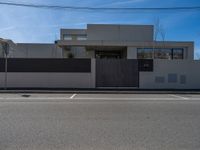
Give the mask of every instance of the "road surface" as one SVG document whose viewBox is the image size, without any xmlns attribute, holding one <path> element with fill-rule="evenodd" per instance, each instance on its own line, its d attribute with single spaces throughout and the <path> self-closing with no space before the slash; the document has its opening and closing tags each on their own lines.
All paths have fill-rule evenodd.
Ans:
<svg viewBox="0 0 200 150">
<path fill-rule="evenodd" d="M 0 94 L 0 150 L 200 150 L 200 95 L 154 94 L 79 94 L 74 93 L 70 94 Z"/>
</svg>

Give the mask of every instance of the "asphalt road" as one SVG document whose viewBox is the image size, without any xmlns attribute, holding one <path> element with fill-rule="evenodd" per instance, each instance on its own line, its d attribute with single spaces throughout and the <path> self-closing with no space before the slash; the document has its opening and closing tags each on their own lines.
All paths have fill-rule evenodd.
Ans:
<svg viewBox="0 0 200 150">
<path fill-rule="evenodd" d="M 200 95 L 188 95 L 150 94 L 146 95 L 138 94 L 56 94 L 52 95 L 46 94 L 33 94 L 29 95 L 13 94 L 0 94 L 0 150 L 200 150 Z"/>
</svg>

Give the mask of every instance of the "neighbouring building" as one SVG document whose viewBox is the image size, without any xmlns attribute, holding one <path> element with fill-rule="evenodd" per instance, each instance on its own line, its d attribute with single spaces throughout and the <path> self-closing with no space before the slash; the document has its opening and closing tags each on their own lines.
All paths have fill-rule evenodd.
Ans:
<svg viewBox="0 0 200 150">
<path fill-rule="evenodd" d="M 86 88 L 90 89 L 101 88 L 153 89 L 200 89 L 200 82 L 199 78 L 200 74 L 200 61 L 194 60 L 194 42 L 168 41 L 154 41 L 154 27 L 151 25 L 113 25 L 89 24 L 86 29 L 61 29 L 60 40 L 58 40 L 53 44 L 38 44 L 18 43 L 16 44 L 11 41 L 9 43 L 10 46 L 8 58 L 8 64 L 7 83 L 5 83 L 5 61 L 3 52 L 1 47 L 0 54 L 2 58 L 0 61 L 0 87 L 2 88 L 6 85 L 10 88 Z"/>
</svg>

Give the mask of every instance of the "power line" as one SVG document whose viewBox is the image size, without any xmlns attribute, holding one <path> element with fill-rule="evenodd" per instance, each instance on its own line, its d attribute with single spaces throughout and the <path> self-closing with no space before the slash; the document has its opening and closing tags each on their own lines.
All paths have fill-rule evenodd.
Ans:
<svg viewBox="0 0 200 150">
<path fill-rule="evenodd" d="M 123 7 L 87 7 L 69 6 L 51 5 L 33 4 L 22 3 L 4 2 L 0 2 L 0 5 L 16 6 L 21 7 L 27 7 L 36 8 L 47 9 L 64 10 L 77 10 L 82 11 L 86 10 L 87 11 L 200 11 L 200 6 L 182 7 L 145 7 L 147 8 L 143 7 L 138 8 L 136 7 L 129 8 Z"/>
</svg>

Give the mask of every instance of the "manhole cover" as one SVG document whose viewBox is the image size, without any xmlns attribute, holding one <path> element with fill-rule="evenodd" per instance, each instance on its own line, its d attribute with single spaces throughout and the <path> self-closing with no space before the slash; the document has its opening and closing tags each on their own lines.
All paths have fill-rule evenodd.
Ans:
<svg viewBox="0 0 200 150">
<path fill-rule="evenodd" d="M 22 95 L 22 97 L 30 97 L 32 95 Z"/>
</svg>

